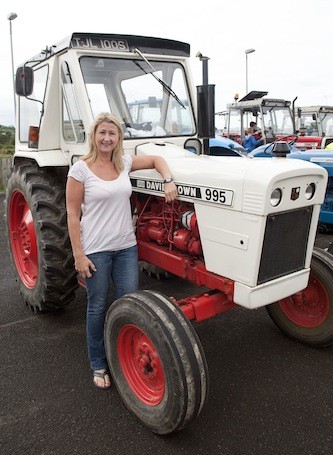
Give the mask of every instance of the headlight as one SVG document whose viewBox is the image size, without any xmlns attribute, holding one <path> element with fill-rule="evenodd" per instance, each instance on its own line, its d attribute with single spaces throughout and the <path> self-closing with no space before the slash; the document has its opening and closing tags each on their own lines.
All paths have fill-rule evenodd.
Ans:
<svg viewBox="0 0 333 455">
<path fill-rule="evenodd" d="M 308 185 L 305 192 L 305 196 L 308 200 L 312 199 L 314 195 L 316 190 L 316 186 L 315 183 L 312 183 Z"/>
<path fill-rule="evenodd" d="M 277 188 L 272 191 L 270 199 L 270 204 L 274 207 L 275 207 L 281 202 L 282 196 L 282 190 L 279 188 Z"/>
</svg>

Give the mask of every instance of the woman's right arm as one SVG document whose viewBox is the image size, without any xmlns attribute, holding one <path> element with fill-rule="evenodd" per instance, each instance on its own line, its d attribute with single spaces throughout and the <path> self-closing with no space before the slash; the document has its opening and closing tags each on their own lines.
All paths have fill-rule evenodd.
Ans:
<svg viewBox="0 0 333 455">
<path fill-rule="evenodd" d="M 83 252 L 80 234 L 80 226 L 81 206 L 83 201 L 84 189 L 84 184 L 69 176 L 67 180 L 66 191 L 67 219 L 69 235 L 71 243 L 75 264 L 75 270 L 80 274 L 82 278 L 91 277 L 91 273 L 90 268 L 95 271 L 96 269 L 93 263 L 87 258 Z"/>
</svg>

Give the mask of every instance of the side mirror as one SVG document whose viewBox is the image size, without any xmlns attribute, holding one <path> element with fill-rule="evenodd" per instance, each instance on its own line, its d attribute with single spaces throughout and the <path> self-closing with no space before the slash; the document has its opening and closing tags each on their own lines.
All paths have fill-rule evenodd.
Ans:
<svg viewBox="0 0 333 455">
<path fill-rule="evenodd" d="M 190 138 L 185 141 L 184 146 L 185 149 L 197 155 L 201 155 L 202 149 L 202 145 L 198 138 Z"/>
<path fill-rule="evenodd" d="M 209 84 L 205 85 L 197 86 L 197 97 L 198 119 L 198 138 L 211 138 L 215 137 L 215 85 Z"/>
<path fill-rule="evenodd" d="M 22 96 L 29 96 L 33 93 L 33 88 L 34 76 L 32 68 L 30 67 L 22 66 L 24 67 L 19 67 L 16 72 L 15 85 L 15 90 L 17 95 Z"/>
</svg>

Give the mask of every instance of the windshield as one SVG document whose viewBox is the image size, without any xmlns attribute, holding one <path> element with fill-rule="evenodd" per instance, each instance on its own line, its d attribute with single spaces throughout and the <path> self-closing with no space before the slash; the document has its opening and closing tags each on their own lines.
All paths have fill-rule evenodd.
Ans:
<svg viewBox="0 0 333 455">
<path fill-rule="evenodd" d="M 186 136 L 195 134 L 195 126 L 193 113 L 188 92 L 184 69 L 179 63 L 150 60 L 152 67 L 141 59 L 135 60 L 88 57 L 82 57 L 80 63 L 93 115 L 94 116 L 102 112 L 111 112 L 123 121 L 125 134 L 127 138 L 144 136 L 151 137 L 178 136 Z M 157 80 L 162 80 L 178 96 L 180 103 L 173 97 L 168 89 Z M 153 72 L 157 78 L 151 76 Z"/>
<path fill-rule="evenodd" d="M 304 131 L 304 134 L 311 136 L 333 136 L 333 113 L 330 112 L 328 113 L 319 112 L 317 116 L 313 113 L 302 113 L 299 122 L 299 128 Z"/>
<path fill-rule="evenodd" d="M 321 127 L 322 135 L 325 136 L 333 136 L 333 113 L 319 113 L 319 120 Z"/>
<path fill-rule="evenodd" d="M 275 135 L 293 135 L 293 127 L 292 116 L 289 107 L 271 106 L 262 108 L 263 116 L 262 115 L 263 125 L 264 129 L 270 131 Z"/>
<path fill-rule="evenodd" d="M 318 126 L 319 126 L 317 122 L 313 117 L 313 113 L 307 114 L 303 114 L 302 112 L 302 115 L 300 119 L 300 130 L 304 131 L 305 134 L 309 136 L 318 136 L 319 134 Z"/>
<path fill-rule="evenodd" d="M 229 133 L 240 134 L 241 128 L 241 120 L 240 113 L 241 112 L 232 110 L 228 112 L 229 113 L 225 116 L 226 122 L 227 125 L 229 120 Z"/>
<path fill-rule="evenodd" d="M 276 105 L 271 105 L 269 106 L 240 107 L 230 108 L 228 112 L 218 113 L 227 120 L 224 132 L 229 129 L 228 136 L 231 137 L 238 135 L 244 136 L 245 132 L 250 126 L 251 122 L 255 122 L 259 130 L 264 131 L 267 137 L 279 135 L 292 135 L 294 130 L 291 112 L 289 107 Z"/>
</svg>

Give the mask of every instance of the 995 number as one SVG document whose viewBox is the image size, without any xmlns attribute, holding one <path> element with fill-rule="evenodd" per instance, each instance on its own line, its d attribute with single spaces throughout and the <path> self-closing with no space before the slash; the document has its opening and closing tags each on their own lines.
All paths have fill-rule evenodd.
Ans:
<svg viewBox="0 0 333 455">
<path fill-rule="evenodd" d="M 213 202 L 222 204 L 227 205 L 231 205 L 232 201 L 232 191 L 210 188 L 205 188 L 203 192 L 203 199 L 209 202 Z"/>
</svg>

